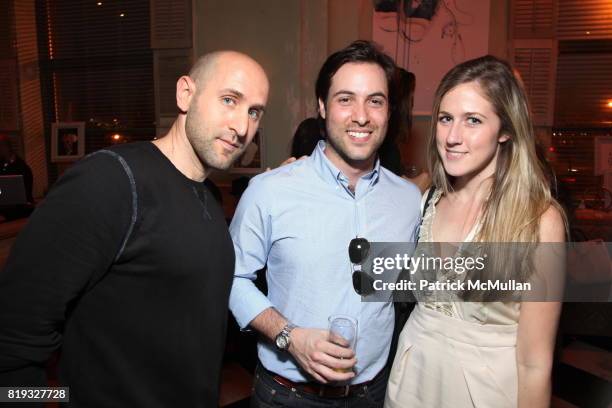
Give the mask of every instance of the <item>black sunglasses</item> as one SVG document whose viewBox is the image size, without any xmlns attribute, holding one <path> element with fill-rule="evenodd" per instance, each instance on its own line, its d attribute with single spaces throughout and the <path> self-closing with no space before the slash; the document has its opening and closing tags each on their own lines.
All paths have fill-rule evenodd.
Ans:
<svg viewBox="0 0 612 408">
<path fill-rule="evenodd" d="M 355 238 L 350 241 L 348 250 L 353 272 L 352 277 L 353 287 L 356 293 L 362 296 L 366 296 L 374 292 L 374 281 L 372 277 L 365 272 L 361 270 L 361 264 L 364 262 L 368 255 L 370 247 L 370 243 L 364 238 Z"/>
</svg>

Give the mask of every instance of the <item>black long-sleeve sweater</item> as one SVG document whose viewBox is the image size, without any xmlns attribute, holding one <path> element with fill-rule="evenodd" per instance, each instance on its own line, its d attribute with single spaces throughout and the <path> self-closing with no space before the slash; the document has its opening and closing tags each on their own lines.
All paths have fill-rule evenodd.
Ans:
<svg viewBox="0 0 612 408">
<path fill-rule="evenodd" d="M 152 143 L 142 142 L 122 146 L 90 155 L 67 171 L 34 214 L 16 241 L 5 268 L 0 274 L 0 386 L 44 385 L 46 381 L 43 367 L 52 352 L 61 347 L 60 382 L 70 388 L 70 407 L 216 407 L 226 326 L 228 298 L 233 275 L 234 252 L 222 211 L 203 184 L 186 178 Z"/>
</svg>

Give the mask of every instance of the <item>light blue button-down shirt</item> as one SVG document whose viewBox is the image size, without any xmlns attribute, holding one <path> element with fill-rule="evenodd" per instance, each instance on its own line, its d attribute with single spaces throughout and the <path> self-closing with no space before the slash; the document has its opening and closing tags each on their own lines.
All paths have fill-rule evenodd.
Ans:
<svg viewBox="0 0 612 408">
<path fill-rule="evenodd" d="M 358 324 L 356 376 L 351 383 L 360 383 L 371 379 L 386 365 L 394 323 L 393 304 L 386 302 L 363 302 L 352 286 L 352 269 L 348 253 L 349 242 L 356 237 L 363 237 L 372 242 L 400 242 L 413 241 L 416 228 L 420 222 L 419 205 L 421 196 L 417 187 L 380 166 L 377 160 L 374 169 L 360 178 L 353 194 L 348 187 L 348 179 L 324 156 L 325 142 L 321 141 L 310 157 L 254 177 L 239 203 L 230 227 L 236 254 L 235 276 L 230 297 L 230 307 L 240 327 L 244 328 L 259 314 L 267 308 L 274 307 L 294 324 L 303 327 L 328 329 L 328 316 L 335 314 L 345 314 L 357 318 Z M 261 341 L 258 346 L 259 359 L 267 369 L 293 381 L 309 381 L 288 352 L 279 352 L 271 343 Z M 254 286 L 255 272 L 267 265 L 268 297 Z"/>
</svg>

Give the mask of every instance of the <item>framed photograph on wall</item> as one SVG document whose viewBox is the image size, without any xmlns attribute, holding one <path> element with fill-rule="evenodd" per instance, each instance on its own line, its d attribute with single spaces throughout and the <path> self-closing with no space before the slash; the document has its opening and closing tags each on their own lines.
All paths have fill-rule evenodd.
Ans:
<svg viewBox="0 0 612 408">
<path fill-rule="evenodd" d="M 66 162 L 75 161 L 84 156 L 85 150 L 85 122 L 58 122 L 52 123 L 51 144 L 51 162 Z"/>
<path fill-rule="evenodd" d="M 264 145 L 263 128 L 259 128 L 252 141 L 241 156 L 236 161 L 231 169 L 231 173 L 242 174 L 256 174 L 265 170 L 264 166 L 265 160 L 264 155 L 265 149 Z"/>
</svg>

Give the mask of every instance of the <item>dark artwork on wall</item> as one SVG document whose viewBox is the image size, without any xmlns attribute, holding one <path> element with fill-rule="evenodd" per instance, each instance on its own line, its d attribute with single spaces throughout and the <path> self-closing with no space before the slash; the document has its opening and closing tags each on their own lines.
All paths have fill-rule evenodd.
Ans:
<svg viewBox="0 0 612 408">
<path fill-rule="evenodd" d="M 375 11 L 380 12 L 396 12 L 403 2 L 403 11 L 406 17 L 415 18 L 420 18 L 428 20 L 431 20 L 435 14 L 438 6 L 439 0 L 406 0 L 402 1 L 398 0 L 375 0 Z"/>
<path fill-rule="evenodd" d="M 57 123 L 52 123 L 51 148 L 51 162 L 57 162 L 75 161 L 84 156 L 85 148 L 85 127 L 84 122 L 61 122 Z"/>
</svg>

